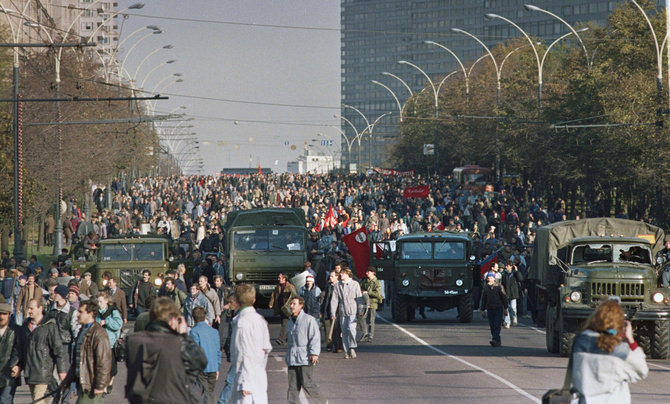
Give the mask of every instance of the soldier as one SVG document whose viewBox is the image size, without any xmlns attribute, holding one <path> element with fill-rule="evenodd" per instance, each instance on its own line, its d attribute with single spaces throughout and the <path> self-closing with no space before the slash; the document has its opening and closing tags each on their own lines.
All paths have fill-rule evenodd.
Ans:
<svg viewBox="0 0 670 404">
<path fill-rule="evenodd" d="M 382 288 L 381 283 L 376 276 L 376 268 L 372 266 L 369 266 L 366 272 L 366 279 L 363 279 L 361 285 L 363 294 L 367 294 L 369 299 L 369 304 L 366 318 L 367 326 L 364 330 L 364 334 L 361 339 L 363 341 L 372 342 L 374 337 L 376 314 L 379 304 L 381 304 L 383 300 Z"/>
</svg>

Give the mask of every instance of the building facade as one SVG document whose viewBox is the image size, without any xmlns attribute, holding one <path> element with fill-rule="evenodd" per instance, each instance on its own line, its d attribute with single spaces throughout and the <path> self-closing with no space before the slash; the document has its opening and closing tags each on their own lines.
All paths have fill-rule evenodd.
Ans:
<svg viewBox="0 0 670 404">
<path fill-rule="evenodd" d="M 433 41 L 448 47 L 466 66 L 484 54 L 484 48 L 474 40 L 462 34 L 451 32 L 450 28 L 459 28 L 476 36 L 489 47 L 521 35 L 514 27 L 504 21 L 486 19 L 484 14 L 493 13 L 512 20 L 530 35 L 550 42 L 570 31 L 560 21 L 544 13 L 528 11 L 523 5 L 531 4 L 558 15 L 574 27 L 589 21 L 604 26 L 611 11 L 626 0 L 613 1 L 600 0 L 341 0 L 341 104 L 354 107 L 363 113 L 370 123 L 379 116 L 387 112 L 394 113 L 384 118 L 375 126 L 371 137 L 365 129 L 367 124 L 360 114 L 351 108 L 343 107 L 341 115 L 349 121 L 342 120 L 343 146 L 360 135 L 361 150 L 357 152 L 358 142 L 354 142 L 352 156 L 342 153 L 342 165 L 346 166 L 351 162 L 362 168 L 369 166 L 389 167 L 389 150 L 398 135 L 399 111 L 394 95 L 402 105 L 411 96 L 404 82 L 413 91 L 419 91 L 427 85 L 427 80 L 421 72 L 407 65 L 398 64 L 402 59 L 418 66 L 433 80 L 442 77 L 458 68 L 457 60 L 445 51 L 424 41 Z M 655 0 L 659 7 L 664 7 L 666 0 Z"/>
</svg>

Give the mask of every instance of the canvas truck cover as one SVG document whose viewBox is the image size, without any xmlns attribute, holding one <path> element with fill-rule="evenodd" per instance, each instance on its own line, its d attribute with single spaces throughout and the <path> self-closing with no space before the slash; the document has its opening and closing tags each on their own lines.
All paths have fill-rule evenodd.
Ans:
<svg viewBox="0 0 670 404">
<path fill-rule="evenodd" d="M 588 218 L 590 219 L 573 220 L 558 222 L 541 227 L 537 229 L 529 274 L 529 278 L 538 280 L 542 284 L 548 284 L 552 282 L 551 270 L 549 262 L 550 257 L 556 256 L 559 249 L 569 244 L 571 240 L 581 237 L 635 237 L 647 240 L 651 243 L 653 256 L 663 247 L 664 237 L 664 231 L 659 227 L 637 221 L 612 218 Z"/>
<path fill-rule="evenodd" d="M 228 216 L 224 227 L 228 230 L 233 227 L 252 226 L 260 226 L 264 225 L 269 226 L 281 225 L 306 226 L 305 212 L 300 208 L 269 208 L 265 209 L 239 210 L 231 212 Z"/>
</svg>

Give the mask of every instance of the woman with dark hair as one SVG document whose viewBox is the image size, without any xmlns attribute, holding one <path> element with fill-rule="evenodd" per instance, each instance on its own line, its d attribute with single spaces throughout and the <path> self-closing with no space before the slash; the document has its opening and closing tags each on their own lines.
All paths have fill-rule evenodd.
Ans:
<svg viewBox="0 0 670 404">
<path fill-rule="evenodd" d="M 648 373 L 648 368 L 643 351 L 634 340 L 631 323 L 624 319 L 623 310 L 617 301 L 609 300 L 600 305 L 590 318 L 583 332 L 576 337 L 573 347 L 573 364 L 572 371 L 574 388 L 581 394 L 580 403 L 622 403 L 630 403 L 631 399 L 628 383 L 644 379 Z"/>
</svg>

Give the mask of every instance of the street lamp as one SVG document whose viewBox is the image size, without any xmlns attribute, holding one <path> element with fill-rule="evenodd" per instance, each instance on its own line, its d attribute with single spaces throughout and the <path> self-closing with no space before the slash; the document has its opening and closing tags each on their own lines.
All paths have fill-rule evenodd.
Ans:
<svg viewBox="0 0 670 404">
<path fill-rule="evenodd" d="M 590 69 L 592 64 L 592 60 L 589 57 L 587 49 L 577 31 L 568 23 L 563 19 L 557 15 L 553 13 L 531 4 L 527 4 L 523 7 L 529 11 L 535 11 L 543 13 L 549 15 L 558 20 L 570 29 L 572 33 L 576 36 L 580 43 L 585 54 L 586 59 L 587 63 L 587 67 Z"/>
<path fill-rule="evenodd" d="M 427 40 L 423 43 L 434 45 L 439 47 L 446 51 L 455 58 L 458 63 L 460 68 L 463 73 L 465 79 L 466 93 L 466 100 L 470 101 L 469 100 L 469 74 L 466 73 L 465 67 L 461 60 L 452 50 L 441 44 L 434 41 Z"/>
<path fill-rule="evenodd" d="M 166 61 L 161 63 L 157 65 L 152 69 L 148 72 L 141 84 L 139 88 L 142 89 L 143 89 L 146 82 L 146 81 L 153 72 L 164 65 L 171 64 L 175 62 L 177 60 L 168 60 Z"/>
<path fill-rule="evenodd" d="M 169 44 L 164 46 L 157 48 L 150 52 L 141 60 L 136 69 L 133 75 L 132 81 L 135 82 L 140 69 L 141 69 L 142 65 L 153 55 L 163 49 L 168 50 L 174 49 L 173 45 Z"/>
<path fill-rule="evenodd" d="M 541 106 L 543 79 L 542 73 L 544 62 L 549 51 L 553 46 L 557 42 L 572 34 L 571 32 L 560 37 L 552 43 L 544 52 L 542 58 L 540 58 L 535 42 L 530 37 L 522 28 L 512 21 L 497 14 L 489 13 L 484 16 L 489 19 L 499 19 L 508 23 L 520 31 L 527 40 L 531 46 L 535 56 L 538 70 L 538 110 L 541 110 Z M 583 32 L 589 29 L 588 27 L 575 31 L 578 32 Z"/>
</svg>

